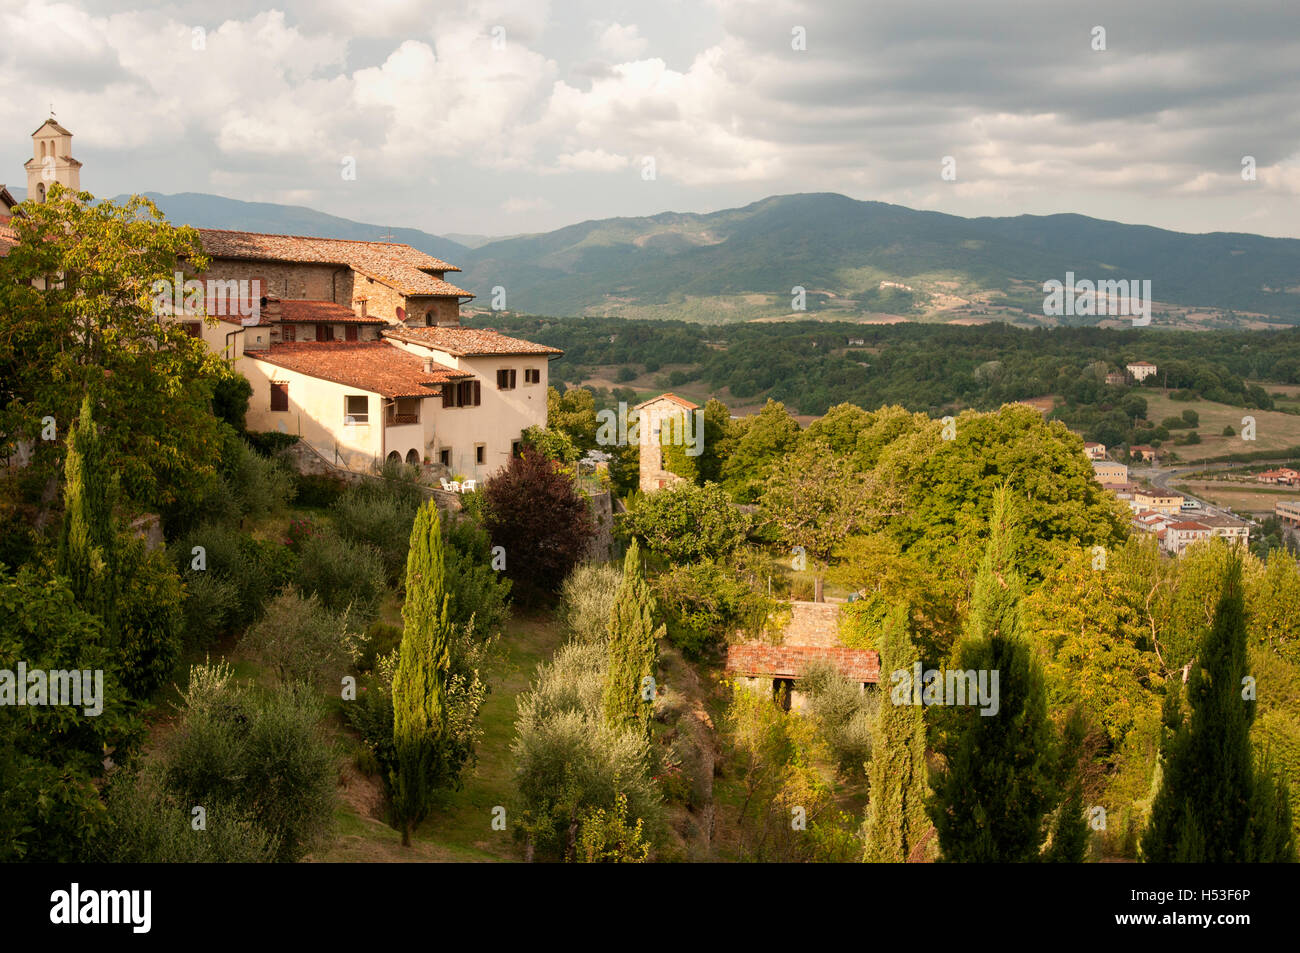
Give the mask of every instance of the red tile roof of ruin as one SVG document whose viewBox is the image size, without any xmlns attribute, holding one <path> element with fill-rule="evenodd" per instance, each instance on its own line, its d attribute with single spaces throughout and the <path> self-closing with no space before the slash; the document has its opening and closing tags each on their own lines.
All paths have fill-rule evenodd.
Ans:
<svg viewBox="0 0 1300 953">
<path fill-rule="evenodd" d="M 18 243 L 17 235 L 14 231 L 7 223 L 10 219 L 0 219 L 0 257 L 6 256 L 11 248 L 15 247 Z"/>
<path fill-rule="evenodd" d="M 771 645 L 750 643 L 730 646 L 727 653 L 726 672 L 735 675 L 783 678 L 799 678 L 813 662 L 831 662 L 842 675 L 853 681 L 875 683 L 879 681 L 880 671 L 879 655 L 875 651 L 837 647 L 797 646 Z"/>
<path fill-rule="evenodd" d="M 670 392 L 668 392 L 638 404 L 634 409 L 639 409 L 659 400 L 667 399 L 675 402 L 690 410 L 698 409 L 698 405 Z"/>
<path fill-rule="evenodd" d="M 396 327 L 383 331 L 385 337 L 428 346 L 458 357 L 466 357 L 492 355 L 559 355 L 564 353 L 560 349 L 506 336 L 492 330 L 457 327 Z"/>
<path fill-rule="evenodd" d="M 245 356 L 286 368 L 310 376 L 380 394 L 385 397 L 432 397 L 441 394 L 439 384 L 472 376 L 466 373 L 435 365 L 431 371 L 425 371 L 423 360 L 385 342 L 313 342 L 274 344 L 265 352 L 246 351 Z"/>
<path fill-rule="evenodd" d="M 447 296 L 473 298 L 472 294 L 428 272 L 460 271 L 457 267 L 405 244 L 284 235 L 203 228 L 198 229 L 205 253 L 213 258 L 346 265 L 361 274 L 387 284 L 405 295 Z"/>
</svg>

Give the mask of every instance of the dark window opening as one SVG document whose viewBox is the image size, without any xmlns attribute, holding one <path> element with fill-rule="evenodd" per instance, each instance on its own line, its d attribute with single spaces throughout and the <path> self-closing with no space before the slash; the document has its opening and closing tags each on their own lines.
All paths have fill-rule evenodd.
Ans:
<svg viewBox="0 0 1300 953">
<path fill-rule="evenodd" d="M 324 324 L 316 324 L 316 341 L 334 341 L 334 329 L 332 325 Z"/>
<path fill-rule="evenodd" d="M 288 411 L 288 383 L 280 383 L 274 382 L 270 384 L 271 411 L 278 412 Z"/>
<path fill-rule="evenodd" d="M 485 463 L 486 449 L 484 444 L 478 444 L 475 449 L 475 461 L 477 465 L 482 465 Z"/>
<path fill-rule="evenodd" d="M 445 467 L 451 468 L 452 450 L 449 448 L 439 450 L 439 460 L 441 465 Z"/>
<path fill-rule="evenodd" d="M 516 369 L 500 369 L 496 371 L 497 385 L 498 389 L 503 390 L 515 389 L 516 385 Z"/>
</svg>

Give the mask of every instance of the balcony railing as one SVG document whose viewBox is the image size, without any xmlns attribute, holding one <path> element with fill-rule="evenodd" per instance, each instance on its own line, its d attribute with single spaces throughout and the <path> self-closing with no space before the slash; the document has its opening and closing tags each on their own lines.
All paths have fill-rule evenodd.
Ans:
<svg viewBox="0 0 1300 953">
<path fill-rule="evenodd" d="M 391 426 L 396 425 L 419 424 L 419 413 L 396 413 L 390 412 L 387 416 L 386 423 Z"/>
</svg>

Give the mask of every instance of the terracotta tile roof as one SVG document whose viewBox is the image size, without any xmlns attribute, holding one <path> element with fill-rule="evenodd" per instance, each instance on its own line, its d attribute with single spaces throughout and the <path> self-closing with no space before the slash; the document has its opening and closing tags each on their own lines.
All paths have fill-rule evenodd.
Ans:
<svg viewBox="0 0 1300 953">
<path fill-rule="evenodd" d="M 348 307 L 334 302 L 300 299 L 280 300 L 279 321 L 291 323 L 343 323 L 381 325 L 389 323 L 383 318 L 372 315 L 363 317 Z M 272 321 L 278 320 L 273 313 L 269 315 Z M 273 309 L 264 309 L 264 316 Z"/>
<path fill-rule="evenodd" d="M 1208 531 L 1212 528 L 1199 521 L 1182 521 L 1169 524 L 1167 528 L 1182 531 Z"/>
<path fill-rule="evenodd" d="M 267 352 L 245 352 L 245 356 L 314 377 L 376 393 L 389 398 L 438 396 L 441 392 L 439 384 L 455 379 L 463 379 L 473 375 L 436 365 L 429 371 L 424 370 L 424 361 L 385 342 L 304 342 L 306 343 L 273 344 Z"/>
<path fill-rule="evenodd" d="M 427 346 L 460 357 L 508 354 L 513 355 L 560 355 L 564 352 L 560 349 L 505 336 L 493 330 L 458 327 L 399 327 L 385 330 L 384 335 L 395 339 Z"/>
<path fill-rule="evenodd" d="M 698 405 L 670 392 L 668 392 L 638 404 L 634 409 L 639 409 L 659 400 L 667 399 L 675 402 L 689 410 L 693 410 L 698 409 Z"/>
<path fill-rule="evenodd" d="M 811 662 L 831 662 L 843 675 L 854 681 L 874 683 L 879 682 L 880 670 L 879 655 L 875 651 L 836 647 L 772 645 L 750 643 L 729 646 L 725 669 L 727 673 L 745 676 L 768 676 L 776 678 L 799 678 Z"/>
<path fill-rule="evenodd" d="M 212 258 L 346 265 L 361 274 L 387 284 L 405 295 L 451 296 L 473 298 L 472 294 L 428 272 L 460 271 L 457 267 L 405 244 L 334 239 L 213 229 L 198 229 L 205 252 Z"/>
<path fill-rule="evenodd" d="M 11 248 L 15 247 L 19 243 L 15 231 L 6 223 L 10 220 L 6 219 L 0 219 L 0 257 L 6 256 Z"/>
</svg>

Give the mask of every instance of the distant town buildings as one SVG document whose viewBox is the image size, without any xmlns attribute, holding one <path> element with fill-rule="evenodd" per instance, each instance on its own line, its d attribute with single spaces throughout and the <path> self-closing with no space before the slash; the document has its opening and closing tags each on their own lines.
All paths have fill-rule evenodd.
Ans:
<svg viewBox="0 0 1300 953">
<path fill-rule="evenodd" d="M 1104 460 L 1106 457 L 1107 450 L 1105 445 L 1097 442 L 1085 442 L 1084 447 L 1085 454 L 1091 461 Z"/>
<path fill-rule="evenodd" d="M 1256 479 L 1258 483 L 1294 486 L 1300 484 L 1300 471 L 1289 468 L 1281 468 L 1279 469 L 1265 471 L 1257 475 Z"/>
<path fill-rule="evenodd" d="M 1092 464 L 1094 471 L 1094 475 L 1098 482 L 1104 486 L 1109 486 L 1119 484 L 1124 484 L 1128 482 L 1128 467 L 1123 464 L 1097 459 L 1093 459 Z"/>
<path fill-rule="evenodd" d="M 1131 458 L 1135 458 L 1145 462 L 1155 463 L 1158 462 L 1158 451 L 1154 448 L 1148 445 L 1134 445 L 1129 448 L 1129 454 Z"/>
<path fill-rule="evenodd" d="M 1168 492 L 1148 489 L 1138 490 L 1134 495 L 1132 505 L 1136 510 L 1170 514 L 1178 514 L 1182 509 L 1185 499 L 1182 495 Z"/>
<path fill-rule="evenodd" d="M 1281 500 L 1274 503 L 1274 515 L 1285 524 L 1294 527 L 1300 527 L 1300 500 Z"/>
</svg>

